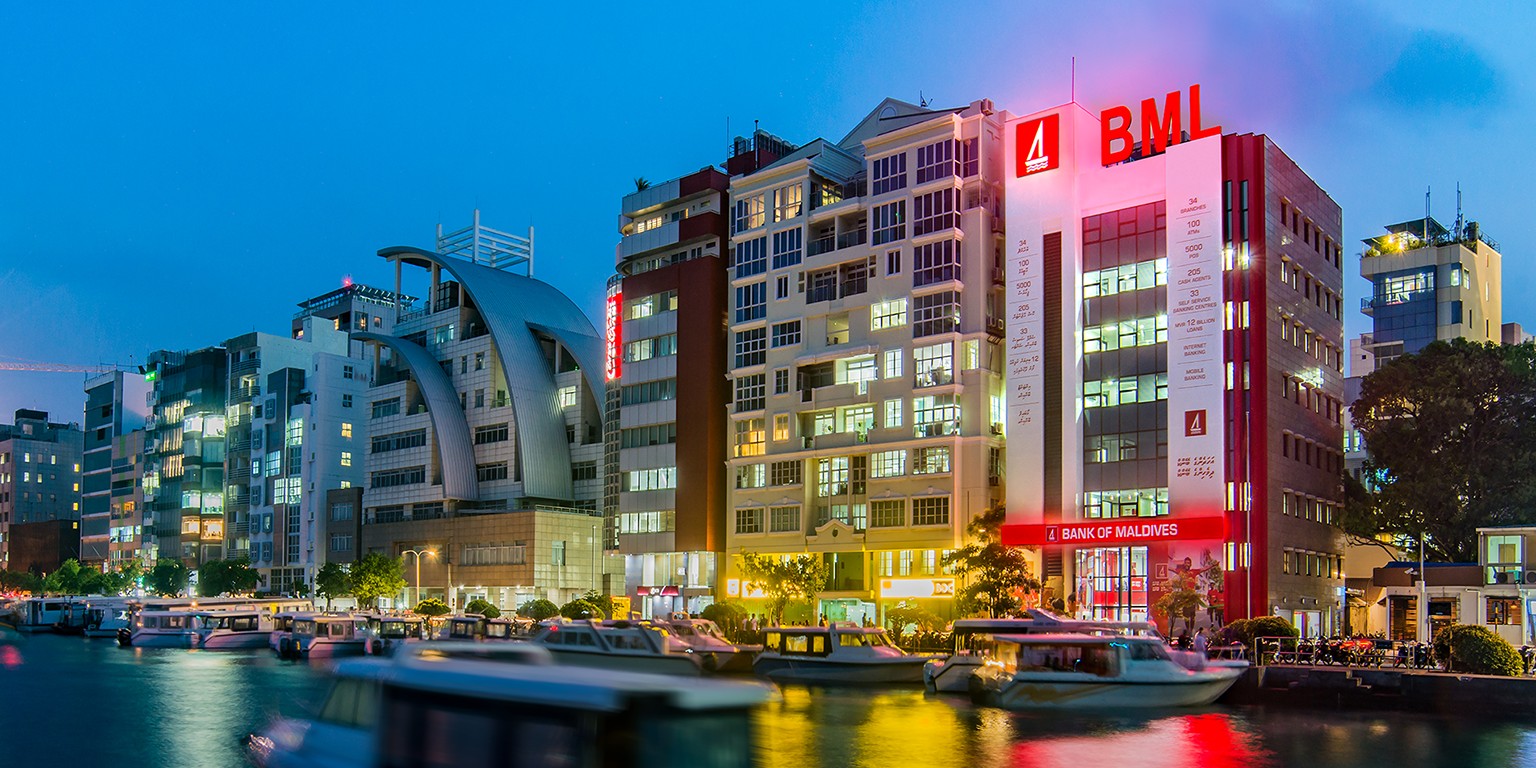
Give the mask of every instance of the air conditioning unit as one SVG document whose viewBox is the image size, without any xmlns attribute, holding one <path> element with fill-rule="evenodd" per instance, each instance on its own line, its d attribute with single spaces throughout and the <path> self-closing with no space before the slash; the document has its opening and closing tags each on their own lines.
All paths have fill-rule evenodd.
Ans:
<svg viewBox="0 0 1536 768">
<path fill-rule="evenodd" d="M 1004 434 L 1004 428 L 1002 424 L 997 424 L 995 423 L 991 425 L 991 434 L 994 435 L 1000 436 Z"/>
</svg>

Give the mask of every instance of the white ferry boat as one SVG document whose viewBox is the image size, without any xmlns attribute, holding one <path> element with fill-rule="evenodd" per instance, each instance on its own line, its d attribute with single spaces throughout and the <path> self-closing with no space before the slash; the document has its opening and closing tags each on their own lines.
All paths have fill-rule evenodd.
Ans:
<svg viewBox="0 0 1536 768">
<path fill-rule="evenodd" d="M 838 623 L 825 627 L 774 627 L 766 630 L 763 650 L 752 663 L 755 673 L 774 681 L 830 685 L 851 684 L 917 684 L 922 682 L 924 665 L 931 657 L 908 654 L 892 644 L 883 629 Z"/>
<path fill-rule="evenodd" d="M 98 638 L 109 638 L 116 637 L 120 629 L 131 629 L 133 617 L 133 606 L 129 598 L 117 597 L 92 597 L 85 600 L 85 622 L 84 633 L 87 637 Z"/>
<path fill-rule="evenodd" d="M 233 610 L 229 611 L 194 612 L 188 615 L 195 617 L 198 636 L 197 648 L 208 650 L 230 650 L 260 648 L 269 644 L 270 624 L 263 622 L 261 612 L 254 610 Z"/>
<path fill-rule="evenodd" d="M 368 636 L 366 617 L 347 614 L 319 614 L 295 618 L 290 635 L 280 641 L 279 655 L 285 658 L 325 658 L 365 654 Z"/>
<path fill-rule="evenodd" d="M 971 695 L 976 702 L 1011 709 L 1190 707 L 1208 705 L 1220 697 L 1243 673 L 1243 668 L 1220 666 L 1194 672 L 1175 661 L 1160 638 L 1074 634 L 1027 635 L 995 636 L 994 660 L 975 672 L 976 683 Z"/>
<path fill-rule="evenodd" d="M 931 692 L 968 694 L 973 673 L 985 665 L 992 656 L 995 636 L 1049 633 L 1067 633 L 1157 636 L 1156 625 L 1150 622 L 1136 621 L 1121 622 L 1074 619 L 1041 609 L 1028 609 L 1023 617 L 961 619 L 952 623 L 952 652 L 948 657 L 930 660 L 924 667 L 924 686 Z"/>
<path fill-rule="evenodd" d="M 425 636 L 424 620 L 416 616 L 403 616 L 371 615 L 366 618 L 368 626 L 365 641 L 365 652 L 370 655 L 389 655 L 394 653 L 405 644 L 421 642 Z"/>
<path fill-rule="evenodd" d="M 560 664 L 649 673 L 697 676 L 704 673 L 702 657 L 674 638 L 664 629 L 648 621 L 623 621 L 569 620 L 547 622 L 530 638 L 530 642 L 549 648 Z"/>
<path fill-rule="evenodd" d="M 138 613 L 129 632 L 118 634 L 120 644 L 137 648 L 196 648 L 200 640 L 198 614 L 189 611 L 143 610 Z"/>
<path fill-rule="evenodd" d="M 487 619 L 479 614 L 463 614 L 448 617 L 443 621 L 443 625 L 438 629 L 437 639 L 446 640 L 467 640 L 472 641 L 485 639 Z"/>
<path fill-rule="evenodd" d="M 762 646 L 744 646 L 731 643 L 715 623 L 706 619 L 690 618 L 687 614 L 675 613 L 666 619 L 656 621 L 659 625 L 668 630 L 672 636 L 702 657 L 702 666 L 706 672 L 735 673 L 751 673 L 753 657 L 762 650 Z"/>
<path fill-rule="evenodd" d="M 771 691 L 757 683 L 702 680 L 525 663 L 532 658 L 496 658 L 520 663 L 497 663 L 485 659 L 427 655 L 437 643 L 427 643 L 392 659 L 353 660 L 339 664 L 334 688 L 313 721 L 280 720 L 247 740 L 249 759 L 260 768 L 348 768 L 354 766 L 498 765 L 514 768 L 555 765 L 624 768 L 696 763 L 734 768 L 750 766 L 756 755 L 750 711 L 771 697 Z M 474 653 L 501 656 L 505 651 L 529 649 L 525 644 L 466 644 Z M 703 755 L 679 748 L 683 745 L 708 745 Z"/>
<path fill-rule="evenodd" d="M 16 628 L 19 632 L 27 634 L 38 633 L 52 633 L 69 609 L 70 599 L 66 597 L 49 597 L 43 598 L 35 597 L 20 601 L 15 607 L 17 619 Z"/>
</svg>

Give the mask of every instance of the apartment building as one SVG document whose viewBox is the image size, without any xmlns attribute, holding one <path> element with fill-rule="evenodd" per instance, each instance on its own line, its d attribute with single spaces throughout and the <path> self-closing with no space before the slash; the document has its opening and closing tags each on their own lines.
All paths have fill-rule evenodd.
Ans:
<svg viewBox="0 0 1536 768">
<path fill-rule="evenodd" d="M 157 547 L 151 524 L 146 524 L 146 510 L 143 486 L 145 432 L 141 427 L 114 438 L 111 449 L 112 456 L 106 569 L 119 569 L 136 560 L 147 570 L 153 566 L 157 555 Z"/>
<path fill-rule="evenodd" d="M 84 438 L 78 423 L 63 423 L 50 421 L 48 412 L 18 408 L 11 424 L 0 424 L 0 569 L 25 570 L 28 565 L 10 560 L 10 526 L 53 521 L 75 521 L 75 525 L 68 529 L 77 537 L 81 509 L 80 500 Z M 37 530 L 58 530 L 58 526 L 40 526 Z M 68 547 L 78 553 L 78 539 Z"/>
<path fill-rule="evenodd" d="M 368 344 L 369 380 L 365 408 L 369 435 L 359 551 L 420 557 L 425 596 L 440 596 L 459 606 L 480 595 L 507 610 L 532 597 L 565 600 L 590 588 L 607 588 L 601 539 L 603 340 L 583 313 L 555 288 L 516 271 L 531 262 L 531 240 L 502 235 L 468 238 L 471 243 L 501 242 L 494 252 L 459 251 L 454 255 L 408 247 L 385 248 L 378 253 L 396 267 L 398 296 L 405 268 L 427 281 L 420 305 L 398 305 L 393 334 L 367 332 L 353 335 Z"/>
<path fill-rule="evenodd" d="M 892 604 L 914 599 L 941 615 L 952 615 L 955 580 L 939 565 L 943 554 L 962 544 L 968 522 L 1003 499 L 1003 477 L 1002 116 L 985 99 L 957 109 L 930 110 L 888 98 L 840 139 L 817 139 L 731 181 L 730 348 L 729 494 L 724 594 L 760 607 L 761 587 L 742 579 L 736 554 L 818 555 L 829 568 L 830 583 L 817 598 L 816 613 L 828 620 L 879 620 Z"/>
</svg>

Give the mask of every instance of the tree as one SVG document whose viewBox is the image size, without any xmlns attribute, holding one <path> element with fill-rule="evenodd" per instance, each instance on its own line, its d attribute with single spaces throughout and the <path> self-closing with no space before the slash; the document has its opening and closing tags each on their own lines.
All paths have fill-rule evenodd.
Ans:
<svg viewBox="0 0 1536 768">
<path fill-rule="evenodd" d="M 548 599 L 535 599 L 524 602 L 517 609 L 517 614 L 535 621 L 542 621 L 560 614 L 560 607 Z"/>
<path fill-rule="evenodd" d="M 499 618 L 502 614 L 499 608 L 486 600 L 477 598 L 466 605 L 465 609 L 466 613 L 478 614 L 488 619 L 492 619 Z"/>
<path fill-rule="evenodd" d="M 24 571 L 16 571 L 0 570 L 0 592 L 30 592 L 35 593 L 41 591 L 41 582 L 34 574 Z"/>
<path fill-rule="evenodd" d="M 739 637 L 743 629 L 742 623 L 747 612 L 740 605 L 730 602 L 716 602 L 705 607 L 700 614 L 701 618 L 708 620 L 716 624 L 728 637 L 734 638 Z"/>
<path fill-rule="evenodd" d="M 644 191 L 650 187 L 651 183 L 644 177 L 636 177 L 634 180 L 634 184 L 637 192 Z"/>
<path fill-rule="evenodd" d="M 560 607 L 559 614 L 565 618 L 574 619 L 602 619 L 603 616 L 599 607 L 583 598 L 578 597 Z"/>
<path fill-rule="evenodd" d="M 429 626 L 431 626 L 433 619 L 452 613 L 452 609 L 444 602 L 437 598 L 427 598 L 420 601 L 412 611 L 416 614 L 426 618 Z"/>
<path fill-rule="evenodd" d="M 1356 504 L 1345 512 L 1353 530 L 1387 532 L 1416 553 L 1422 536 L 1428 559 L 1476 562 L 1476 528 L 1536 522 L 1536 347 L 1532 342 L 1518 345 L 1480 344 L 1457 339 L 1432 343 L 1416 354 L 1401 356 L 1365 377 L 1351 415 L 1367 446 L 1366 475 L 1377 485 L 1372 505 Z"/>
<path fill-rule="evenodd" d="M 213 560 L 203 563 L 198 570 L 198 594 L 203 597 L 214 597 L 226 594 L 252 592 L 259 582 L 259 574 L 245 557 L 233 560 Z"/>
<path fill-rule="evenodd" d="M 943 619 L 937 615 L 924 609 L 915 602 L 904 600 L 886 611 L 885 620 L 893 642 L 900 645 L 908 627 L 914 627 L 917 631 L 930 632 L 944 625 Z"/>
<path fill-rule="evenodd" d="M 745 580 L 761 584 L 763 592 L 769 599 L 769 616 L 773 624 L 781 624 L 785 608 L 793 601 L 802 600 L 810 604 L 811 612 L 815 613 L 814 598 L 825 586 L 828 576 L 828 568 L 820 557 L 813 555 L 803 555 L 783 558 L 752 553 L 743 553 L 738 557 Z"/>
<path fill-rule="evenodd" d="M 188 570 L 180 560 L 160 560 L 148 574 L 145 578 L 146 590 L 160 597 L 177 597 L 186 589 L 188 578 Z"/>
<path fill-rule="evenodd" d="M 1001 544 L 1000 530 L 1006 518 L 1006 512 L 1000 505 L 981 514 L 966 527 L 970 539 L 964 546 L 944 556 L 941 563 L 964 579 L 965 586 L 957 594 L 956 607 L 963 615 L 982 614 L 992 618 L 1016 615 L 1024 606 L 1022 595 L 1037 592 L 1042 585 L 1033 575 L 1023 549 Z"/>
<path fill-rule="evenodd" d="M 611 596 L 601 593 L 594 589 L 590 589 L 579 598 L 597 607 L 600 617 L 613 618 L 614 607 L 614 602 Z"/>
<path fill-rule="evenodd" d="M 133 560 L 114 571 L 104 574 L 105 588 L 102 594 L 115 595 L 123 595 L 128 593 L 136 587 L 144 573 L 141 561 Z"/>
<path fill-rule="evenodd" d="M 372 552 L 366 554 L 350 568 L 351 593 L 364 606 L 373 607 L 380 596 L 397 594 L 405 588 L 406 581 L 403 575 L 403 563 L 401 558 L 388 556 L 380 553 Z"/>
<path fill-rule="evenodd" d="M 71 558 L 63 562 L 58 569 L 46 575 L 42 585 L 44 593 L 52 595 L 69 595 L 86 594 L 81 591 L 90 574 L 84 572 L 91 569 L 83 569 L 76 559 Z"/>
<path fill-rule="evenodd" d="M 334 598 L 347 596 L 351 594 L 351 578 L 346 566 L 336 562 L 327 562 L 317 571 L 315 579 L 315 596 L 326 598 L 328 610 Z"/>
</svg>

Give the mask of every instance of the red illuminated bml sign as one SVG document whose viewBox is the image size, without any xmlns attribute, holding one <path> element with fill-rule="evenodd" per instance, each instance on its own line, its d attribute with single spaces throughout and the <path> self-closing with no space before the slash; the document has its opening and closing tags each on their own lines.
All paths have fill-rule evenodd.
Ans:
<svg viewBox="0 0 1536 768">
<path fill-rule="evenodd" d="M 1141 142 L 1143 156 L 1159 153 L 1182 141 L 1182 100 L 1180 91 L 1166 93 L 1161 113 L 1154 97 L 1141 101 Z M 1101 156 L 1104 166 L 1128 160 L 1133 151 L 1135 139 L 1131 130 L 1133 117 L 1130 107 L 1122 105 L 1103 110 L 1101 114 Z M 1190 141 L 1221 133 L 1221 126 L 1203 127 L 1199 84 L 1194 84 L 1189 87 Z"/>
</svg>

